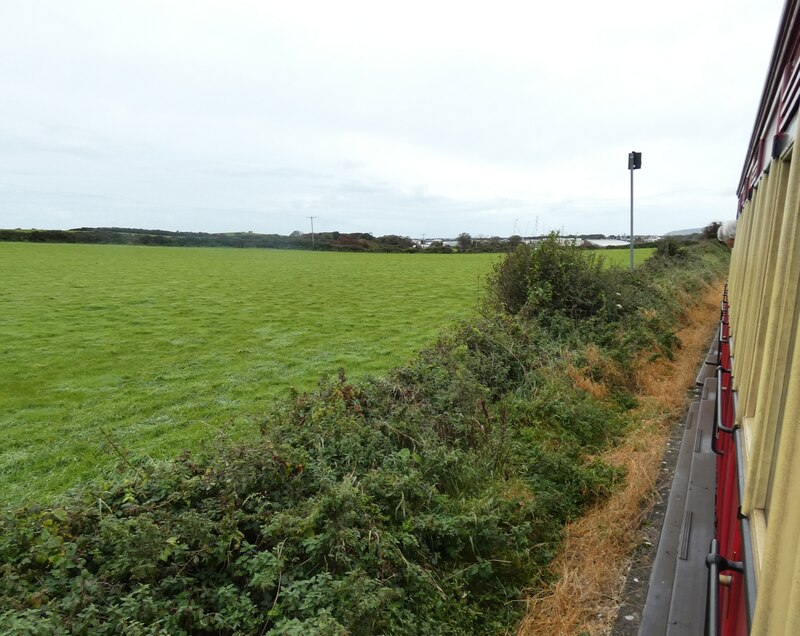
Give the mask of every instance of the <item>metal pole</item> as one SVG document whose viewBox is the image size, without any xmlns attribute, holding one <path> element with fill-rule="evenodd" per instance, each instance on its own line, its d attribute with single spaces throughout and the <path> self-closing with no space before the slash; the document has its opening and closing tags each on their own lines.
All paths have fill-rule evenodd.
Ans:
<svg viewBox="0 0 800 636">
<path fill-rule="evenodd" d="M 308 218 L 310 219 L 311 223 L 311 231 L 312 245 L 312 249 L 315 249 L 315 243 L 314 226 L 313 222 L 314 218 L 317 218 L 314 216 L 309 216 Z"/>
<path fill-rule="evenodd" d="M 633 182 L 633 177 L 634 171 L 633 166 L 631 163 L 630 176 L 630 271 L 634 271 L 634 205 Z"/>
</svg>

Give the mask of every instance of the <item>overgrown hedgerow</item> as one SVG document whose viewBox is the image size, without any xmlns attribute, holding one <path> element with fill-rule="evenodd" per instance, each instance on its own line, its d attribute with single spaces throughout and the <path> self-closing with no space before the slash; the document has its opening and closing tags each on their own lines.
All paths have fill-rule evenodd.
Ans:
<svg viewBox="0 0 800 636">
<path fill-rule="evenodd" d="M 321 383 L 317 391 L 277 404 L 265 418 L 260 442 L 234 445 L 222 442 L 198 457 L 186 454 L 169 463 L 144 465 L 127 475 L 65 497 L 57 507 L 6 510 L 0 540 L 0 631 L 27 634 L 496 634 L 512 625 L 525 591 L 543 579 L 565 523 L 608 495 L 621 474 L 594 457 L 623 434 L 631 380 L 625 366 L 641 350 L 664 356 L 677 344 L 672 330 L 680 319 L 674 290 L 691 290 L 720 271 L 725 256 L 710 246 L 680 256 L 680 274 L 669 254 L 634 272 L 605 272 L 592 257 L 553 242 L 535 250 L 522 246 L 499 266 L 491 283 L 490 302 L 476 318 L 456 326 L 408 365 L 381 377 L 351 383 L 344 375 Z M 579 367 L 589 382 L 609 385 L 606 398 L 587 390 L 574 377 Z"/>
</svg>

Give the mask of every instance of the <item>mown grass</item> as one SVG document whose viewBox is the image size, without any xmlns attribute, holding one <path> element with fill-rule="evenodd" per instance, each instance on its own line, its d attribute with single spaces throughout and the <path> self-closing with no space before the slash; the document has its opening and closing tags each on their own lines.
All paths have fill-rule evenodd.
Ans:
<svg viewBox="0 0 800 636">
<path fill-rule="evenodd" d="M 352 376 L 379 374 L 403 362 L 434 339 L 445 323 L 470 315 L 483 291 L 483 279 L 498 255 L 409 255 L 321 253 L 288 251 L 72 245 L 0 244 L 0 267 L 5 281 L 0 296 L 0 432 L 0 502 L 46 501 L 82 479 L 97 476 L 120 460 L 111 442 L 133 459 L 146 454 L 156 458 L 170 457 L 183 448 L 194 448 L 220 431 L 235 438 L 256 434 L 267 403 L 290 388 L 311 389 L 322 375 L 335 374 L 341 366 Z"/>
<path fill-rule="evenodd" d="M 630 263 L 630 252 L 626 249 L 602 249 L 597 252 L 602 256 L 604 263 L 608 266 L 628 267 Z M 637 266 L 641 264 L 651 256 L 656 248 L 636 248 L 634 251 L 634 265 Z"/>
</svg>

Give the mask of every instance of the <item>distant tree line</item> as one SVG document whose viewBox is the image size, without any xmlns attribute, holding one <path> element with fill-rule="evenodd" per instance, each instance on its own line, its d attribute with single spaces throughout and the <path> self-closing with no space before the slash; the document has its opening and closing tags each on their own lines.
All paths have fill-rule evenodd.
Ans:
<svg viewBox="0 0 800 636">
<path fill-rule="evenodd" d="M 410 238 L 397 235 L 374 236 L 369 233 L 320 232 L 312 234 L 295 231 L 288 235 L 264 234 L 249 232 L 213 233 L 174 231 L 111 227 L 81 227 L 68 230 L 0 229 L 0 241 L 11 242 L 111 244 L 186 247 L 217 247 L 295 249 L 354 252 L 447 253 L 500 253 L 510 251 L 523 242 L 537 242 L 545 237 L 525 237 L 514 235 L 507 238 L 497 236 L 474 238 L 468 233 L 461 233 L 450 246 L 438 239 L 421 246 Z M 687 244 L 700 239 L 716 238 L 716 227 L 712 223 L 700 234 L 670 238 L 673 242 Z M 583 240 L 605 238 L 604 234 L 581 236 L 561 236 L 565 240 L 574 239 L 578 245 L 590 249 L 595 248 Z M 636 247 L 654 247 L 659 243 L 636 240 Z M 618 249 L 627 249 L 626 245 Z"/>
<path fill-rule="evenodd" d="M 145 245 L 188 247 L 211 247 L 309 249 L 358 252 L 411 252 L 417 249 L 411 239 L 395 235 L 375 237 L 368 233 L 352 233 L 326 232 L 311 234 L 295 232 L 288 236 L 275 234 L 262 234 L 251 232 L 213 233 L 173 231 L 110 227 L 82 227 L 68 230 L 0 229 L 0 241 L 48 243 L 75 243 Z"/>
<path fill-rule="evenodd" d="M 289 235 L 265 234 L 250 232 L 215 233 L 173 231 L 112 227 L 81 227 L 68 230 L 0 229 L 0 241 L 13 242 L 113 244 L 185 247 L 225 247 L 248 248 L 301 249 L 328 251 L 363 252 L 394 252 L 411 253 L 423 251 L 430 253 L 476 252 L 504 252 L 522 241 L 521 237 L 480 239 L 473 240 L 469 234 L 461 234 L 457 240 L 457 249 L 440 241 L 429 241 L 422 250 L 411 238 L 395 235 L 388 235 L 376 237 L 369 233 L 320 232 L 312 234 L 295 231 Z"/>
</svg>

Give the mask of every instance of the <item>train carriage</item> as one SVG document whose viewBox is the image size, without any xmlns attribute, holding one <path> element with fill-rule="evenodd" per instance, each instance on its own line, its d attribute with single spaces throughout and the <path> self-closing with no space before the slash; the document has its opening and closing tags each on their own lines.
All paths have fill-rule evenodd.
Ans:
<svg viewBox="0 0 800 636">
<path fill-rule="evenodd" d="M 800 332 L 800 155 L 795 155 L 800 97 L 800 0 L 788 0 L 785 4 L 761 100 L 739 184 L 737 226 L 727 286 L 721 298 L 719 331 L 705 368 L 697 380 L 704 385 L 699 403 L 689 414 L 676 475 L 653 570 L 639 634 L 800 634 Z"/>
</svg>

